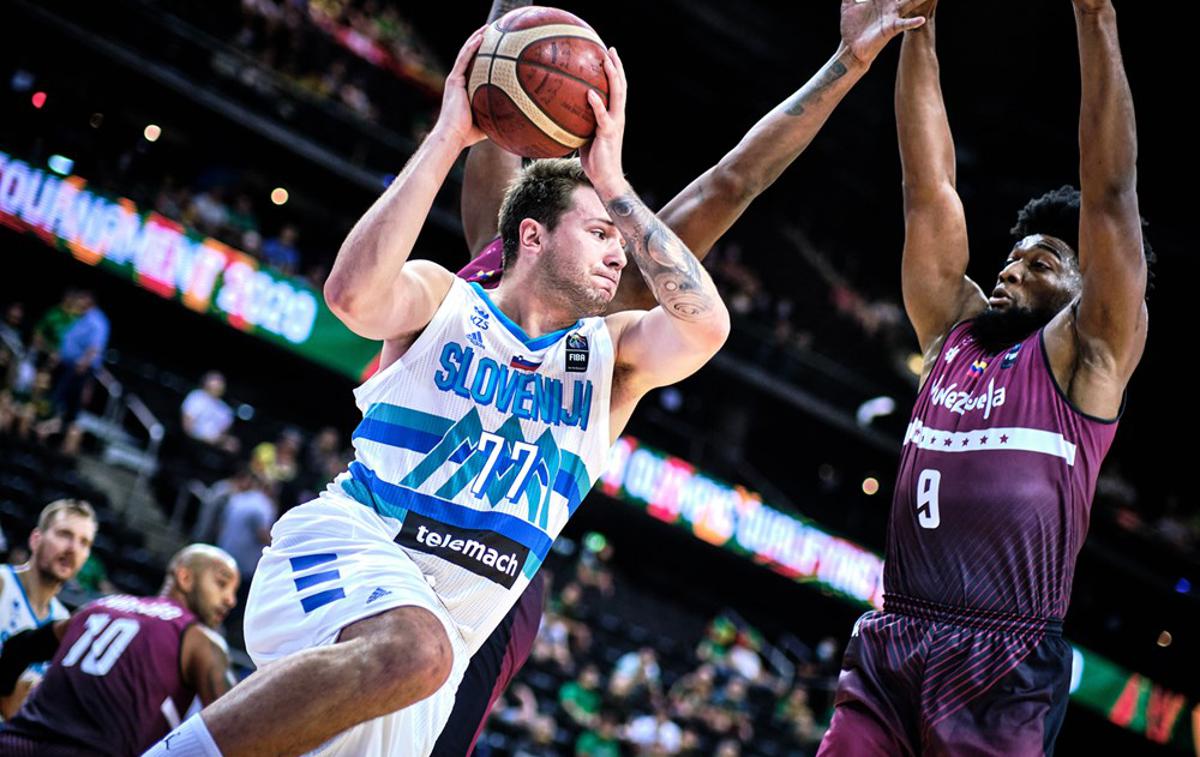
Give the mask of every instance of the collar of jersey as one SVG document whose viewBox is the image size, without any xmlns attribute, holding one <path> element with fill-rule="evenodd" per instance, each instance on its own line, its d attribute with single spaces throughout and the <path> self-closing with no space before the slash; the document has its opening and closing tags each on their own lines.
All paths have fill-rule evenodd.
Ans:
<svg viewBox="0 0 1200 757">
<path fill-rule="evenodd" d="M 519 325 L 513 321 L 496 306 L 486 291 L 476 282 L 468 283 L 476 293 L 485 303 L 489 309 L 513 336 L 517 338 L 527 348 L 533 350 L 540 350 L 552 345 L 568 333 L 580 327 L 583 320 L 578 320 L 571 326 L 534 338 L 530 338 Z"/>
<path fill-rule="evenodd" d="M 39 617 L 37 613 L 29 599 L 25 589 L 15 569 L 9 566 L 9 572 L 12 579 L 16 584 L 20 592 L 22 598 L 30 614 L 34 619 L 38 627 L 44 625 L 48 622 L 53 611 L 52 605 L 48 603 L 47 612 L 45 616 Z"/>
</svg>

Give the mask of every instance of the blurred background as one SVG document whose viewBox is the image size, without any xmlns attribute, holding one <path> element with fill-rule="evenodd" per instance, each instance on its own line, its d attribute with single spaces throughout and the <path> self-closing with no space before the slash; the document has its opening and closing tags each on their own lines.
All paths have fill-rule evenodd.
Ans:
<svg viewBox="0 0 1200 757">
<path fill-rule="evenodd" d="M 444 75 L 464 37 L 485 21 L 489 3 L 364 0 L 112 0 L 104 3 L 4 0 L 6 35 L 0 54 L 0 517 L 10 561 L 18 562 L 39 509 L 58 495 L 85 496 L 102 511 L 91 571 L 70 591 L 76 602 L 100 591 L 156 592 L 166 557 L 187 539 L 219 540 L 238 510 L 266 506 L 276 516 L 310 497 L 344 466 L 357 416 L 350 390 L 373 369 L 379 346 L 350 335 L 323 306 L 320 289 L 346 231 L 394 177 L 436 117 Z M 705 261 L 735 315 L 728 347 L 692 379 L 647 396 L 614 452 L 612 467 L 570 524 L 546 567 L 552 590 L 534 656 L 494 713 L 478 754 L 607 754 L 610 741 L 624 754 L 811 755 L 827 723 L 842 649 L 856 617 L 879 601 L 878 576 L 899 445 L 915 393 L 915 340 L 900 303 L 899 264 L 903 225 L 892 97 L 898 41 L 840 106 L 811 147 L 746 214 Z M 1127 411 L 1097 487 L 1089 537 L 1080 556 L 1066 634 L 1076 648 L 1076 672 L 1059 753 L 1200 754 L 1200 509 L 1189 473 L 1197 404 L 1187 382 L 1187 297 L 1195 269 L 1185 238 L 1195 147 L 1183 117 L 1190 95 L 1187 26 L 1155 4 L 1117 3 L 1123 48 L 1139 117 L 1139 198 L 1158 260 L 1148 349 L 1129 390 Z M 659 207 L 727 152 L 760 116 L 803 84 L 838 46 L 837 2 L 563 2 L 621 51 L 630 82 L 625 170 L 650 206 Z M 1070 0 L 988 5 L 946 0 L 939 11 L 939 53 L 972 243 L 971 275 L 988 288 L 1012 244 L 1007 232 L 1027 199 L 1078 179 L 1078 61 Z M 110 323 L 75 418 L 56 401 L 55 372 L 70 325 L 96 308 Z M 456 269 L 469 259 L 458 215 L 461 165 L 448 179 L 413 253 Z"/>
</svg>

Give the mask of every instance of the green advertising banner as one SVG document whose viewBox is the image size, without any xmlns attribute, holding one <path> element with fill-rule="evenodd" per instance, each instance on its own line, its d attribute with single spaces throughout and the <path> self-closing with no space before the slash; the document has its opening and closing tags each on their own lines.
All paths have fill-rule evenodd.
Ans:
<svg viewBox="0 0 1200 757">
<path fill-rule="evenodd" d="M 614 444 L 606 471 L 596 486 L 599 490 L 663 522 L 671 524 L 716 547 L 726 549 L 798 582 L 809 583 L 862 607 L 882 607 L 883 558 L 850 541 L 828 533 L 810 520 L 772 508 L 756 493 L 709 476 L 689 462 L 654 449 L 627 435 Z M 1200 755 L 1200 703 L 1163 688 L 1143 676 L 1127 671 L 1101 656 L 1073 645 L 1071 696 L 1074 701 L 1099 712 L 1113 723 L 1144 735 L 1153 742 L 1173 745 Z"/>
<path fill-rule="evenodd" d="M 37 236 L 51 246 L 88 265 L 102 268 L 166 299 L 173 300 L 194 311 L 220 319 L 228 325 L 282 347 L 355 380 L 362 380 L 374 367 L 381 345 L 353 334 L 327 309 L 319 292 L 302 279 L 285 276 L 246 253 L 202 235 L 155 212 L 139 209 L 132 201 L 90 190 L 81 176 L 56 176 L 0 151 L 0 224 Z"/>
</svg>

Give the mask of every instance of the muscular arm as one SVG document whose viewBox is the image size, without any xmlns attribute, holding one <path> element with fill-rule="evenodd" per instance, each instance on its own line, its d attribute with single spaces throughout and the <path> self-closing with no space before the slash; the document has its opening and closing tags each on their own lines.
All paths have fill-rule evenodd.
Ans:
<svg viewBox="0 0 1200 757">
<path fill-rule="evenodd" d="M 1078 256 L 1082 280 L 1082 292 L 1076 318 L 1080 367 L 1107 386 L 1098 396 L 1072 397 L 1083 406 L 1095 402 L 1104 415 L 1115 415 L 1125 385 L 1141 357 L 1146 338 L 1147 316 L 1144 301 L 1147 276 L 1136 187 L 1136 130 L 1133 103 L 1120 52 L 1115 12 L 1109 0 L 1078 0 L 1075 8 L 1082 80 L 1080 127 L 1081 220 Z"/>
<path fill-rule="evenodd" d="M 804 86 L 758 121 L 733 149 L 691 183 L 660 210 L 658 216 L 701 261 L 719 238 L 726 233 L 756 197 L 772 185 L 781 174 L 808 146 L 841 100 L 867 70 L 867 65 L 858 60 L 843 43 L 834 55 Z M 641 276 L 625 276 L 609 312 L 635 308 L 652 308 L 657 302 Z"/>
<path fill-rule="evenodd" d="M 979 287 L 967 277 L 968 245 L 964 212 L 956 188 L 955 151 L 939 82 L 939 68 L 935 50 L 934 18 L 922 28 L 909 33 L 903 38 L 895 95 L 895 106 L 903 175 L 905 236 L 902 264 L 902 288 L 905 307 L 928 365 L 932 353 L 936 353 L 945 334 L 956 322 L 982 312 L 987 303 Z"/>
<path fill-rule="evenodd" d="M 440 187 L 460 153 L 467 146 L 482 139 L 482 134 L 473 124 L 466 94 L 466 70 L 482 38 L 481 31 L 474 33 L 460 51 L 451 74 L 447 77 L 441 114 L 429 137 L 422 143 L 398 177 L 353 228 L 342 245 L 323 292 L 330 309 L 354 332 L 371 339 L 389 339 L 402 337 L 424 327 L 449 288 L 453 276 L 435 263 L 407 264 L 408 258 Z"/>
<path fill-rule="evenodd" d="M 617 192 L 600 186 L 596 188 L 626 242 L 625 250 L 630 260 L 636 263 L 658 306 L 649 311 L 629 311 L 609 318 L 617 336 L 617 369 L 624 371 L 623 395 L 635 400 L 651 388 L 669 384 L 688 376 L 710 359 L 725 341 L 730 327 L 729 315 L 710 277 L 689 249 L 641 200 L 626 183 Z"/>
<path fill-rule="evenodd" d="M 477 255 L 485 245 L 497 236 L 498 213 L 507 188 L 521 167 L 521 159 L 516 155 L 500 148 L 490 141 L 482 141 L 470 148 L 465 162 L 464 177 L 460 206 L 465 237 L 471 256 Z M 531 0 L 494 0 L 487 20 L 489 24 L 513 9 L 530 5 Z"/>
<path fill-rule="evenodd" d="M 802 88 L 759 120 L 730 152 L 676 196 L 658 213 L 659 217 L 701 261 L 716 242 L 731 227 L 755 198 L 772 185 L 785 169 L 808 147 L 838 104 L 864 74 L 884 46 L 899 33 L 917 27 L 924 21 L 919 15 L 919 0 L 848 0 L 842 3 L 840 27 L 842 41 L 835 53 Z M 630 308 L 651 308 L 656 302 L 640 277 L 625 276 L 609 312 Z M 901 17 L 915 11 L 914 18 Z"/>
<path fill-rule="evenodd" d="M 184 633 L 181 655 L 181 667 L 185 683 L 195 690 L 203 705 L 207 706 L 230 690 L 235 683 L 229 668 L 229 658 L 226 648 L 214 638 L 215 634 L 199 624 L 193 624 Z"/>
</svg>

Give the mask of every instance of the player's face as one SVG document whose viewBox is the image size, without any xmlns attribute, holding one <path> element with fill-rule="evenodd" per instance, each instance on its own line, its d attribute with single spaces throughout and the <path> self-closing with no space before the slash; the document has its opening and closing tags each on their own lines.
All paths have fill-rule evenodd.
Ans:
<svg viewBox="0 0 1200 757">
<path fill-rule="evenodd" d="M 192 589 L 187 596 L 188 607 L 205 625 L 217 629 L 235 605 L 240 578 L 237 572 L 223 561 L 214 560 L 205 566 L 198 568 L 193 579 Z"/>
<path fill-rule="evenodd" d="M 1075 252 L 1062 240 L 1048 235 L 1034 234 L 1023 239 L 1015 245 L 998 277 L 996 284 L 988 301 L 991 309 L 1002 311 L 1020 309 L 1036 312 L 1056 313 L 1068 305 L 1079 292 L 1080 283 Z"/>
<path fill-rule="evenodd" d="M 570 302 L 578 304 L 582 316 L 598 315 L 603 312 L 616 293 L 622 270 L 627 262 L 623 247 L 624 241 L 595 191 L 589 187 L 580 187 L 575 190 L 572 207 L 561 217 L 553 232 L 549 233 L 546 265 L 551 285 L 564 291 Z"/>
<path fill-rule="evenodd" d="M 88 559 L 96 530 L 96 522 L 84 516 L 60 512 L 51 521 L 45 531 L 35 529 L 30 538 L 31 555 L 35 568 L 44 576 L 56 581 L 65 581 L 74 577 Z"/>
</svg>

